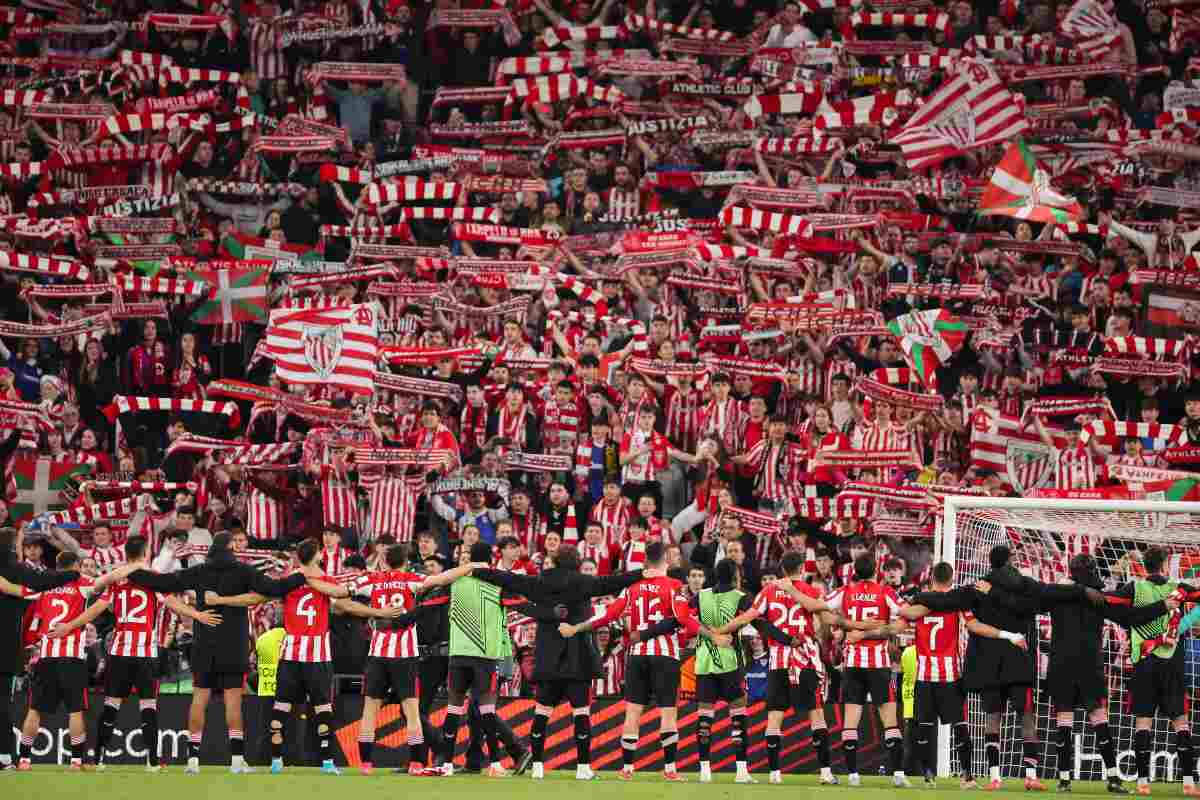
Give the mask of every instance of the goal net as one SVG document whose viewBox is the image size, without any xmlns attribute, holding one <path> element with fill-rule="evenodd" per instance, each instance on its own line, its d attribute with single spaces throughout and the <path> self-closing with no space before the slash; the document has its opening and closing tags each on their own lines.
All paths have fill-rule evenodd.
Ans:
<svg viewBox="0 0 1200 800">
<path fill-rule="evenodd" d="M 947 497 L 935 544 L 938 559 L 953 563 L 958 584 L 971 584 L 989 572 L 989 552 L 997 543 L 1011 546 L 1013 565 L 1026 575 L 1049 584 L 1068 577 L 1068 561 L 1078 553 L 1091 553 L 1097 560 L 1106 589 L 1112 589 L 1141 574 L 1140 551 L 1155 544 L 1171 552 L 1169 566 L 1171 578 L 1200 580 L 1200 503 L 1134 501 L 1049 500 L 955 496 Z M 1129 709 L 1128 689 L 1131 673 L 1128 630 L 1109 622 L 1104 629 L 1110 721 L 1122 780 L 1136 778 L 1132 746 L 1134 721 Z M 1060 770 L 1054 745 L 1055 711 L 1043 690 L 1048 663 L 1051 628 L 1048 614 L 1038 617 L 1037 679 L 1034 689 L 1042 777 L 1057 777 Z M 1077 780 L 1103 780 L 1103 764 L 1082 710 L 1075 714 L 1074 763 L 1068 767 Z M 1001 728 L 1001 766 L 1004 777 L 1023 777 L 1021 719 L 1008 710 Z M 1182 780 L 1175 755 L 1169 746 L 1168 719 L 1156 718 L 1153 729 L 1152 770 L 1154 780 Z M 987 776 L 984 745 L 985 717 L 978 695 L 969 695 L 967 719 L 974 744 L 974 776 Z M 1189 697 L 1200 695 L 1200 636 L 1181 639 Z M 938 742 L 938 772 L 945 777 L 957 770 L 949 727 L 942 725 Z"/>
</svg>

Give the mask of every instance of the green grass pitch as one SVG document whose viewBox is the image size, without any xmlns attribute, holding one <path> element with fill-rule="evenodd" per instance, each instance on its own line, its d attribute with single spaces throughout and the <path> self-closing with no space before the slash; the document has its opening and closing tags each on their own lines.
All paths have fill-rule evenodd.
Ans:
<svg viewBox="0 0 1200 800">
<path fill-rule="evenodd" d="M 864 777 L 864 786 L 854 791 L 844 784 L 836 787 L 818 787 L 816 775 L 784 776 L 783 786 L 767 785 L 766 774 L 756 775 L 757 785 L 734 785 L 732 774 L 717 774 L 712 784 L 698 784 L 696 773 L 687 774 L 687 784 L 665 784 L 657 773 L 640 773 L 632 784 L 617 780 L 615 772 L 604 771 L 596 782 L 575 782 L 573 770 L 552 772 L 540 783 L 525 776 L 491 779 L 475 775 L 461 775 L 450 778 L 427 778 L 393 774 L 390 769 L 379 769 L 369 778 L 347 769 L 341 776 L 324 776 L 314 769 L 290 768 L 282 775 L 270 775 L 264 766 L 251 776 L 231 776 L 225 768 L 206 766 L 198 776 L 184 775 L 182 765 L 172 765 L 165 774 L 147 774 L 137 767 L 111 767 L 104 772 L 72 772 L 61 766 L 35 766 L 31 773 L 0 773 L 0 791 L 3 797 L 24 800 L 60 800 L 64 798 L 119 800 L 223 800 L 230 798 L 297 800 L 340 797 L 354 800 L 396 800 L 400 793 L 417 792 L 433 800 L 527 800 L 546 792 L 568 791 L 578 800 L 724 800 L 731 797 L 780 798 L 812 797 L 878 800 L 900 796 L 925 797 L 933 795 L 945 800 L 980 800 L 995 793 L 959 790 L 957 780 L 943 779 L 932 792 L 917 781 L 911 790 L 894 789 L 885 778 Z M 1072 795 L 1108 796 L 1102 783 L 1075 782 Z M 1182 785 L 1154 784 L 1153 796 L 1182 796 Z M 1025 795 L 1020 780 L 1009 778 L 1002 794 L 1008 796 Z M 1053 781 L 1045 781 L 1049 794 L 1055 794 Z"/>
</svg>

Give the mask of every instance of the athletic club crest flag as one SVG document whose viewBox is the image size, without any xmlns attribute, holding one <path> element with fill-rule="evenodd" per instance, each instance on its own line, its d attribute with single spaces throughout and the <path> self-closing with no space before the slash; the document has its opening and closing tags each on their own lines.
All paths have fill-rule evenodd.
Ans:
<svg viewBox="0 0 1200 800">
<path fill-rule="evenodd" d="M 369 394 L 373 392 L 373 378 L 378 358 L 378 310 L 376 304 L 359 304 L 339 308 L 295 310 L 285 309 L 271 311 L 264 352 L 276 362 L 278 378 L 289 383 L 328 384 L 357 393 Z"/>
<path fill-rule="evenodd" d="M 1009 142 L 1030 128 L 1022 106 L 993 70 L 981 63 L 964 60 L 957 75 L 924 102 L 907 122 L 902 130 L 892 137 L 891 142 L 900 146 L 909 169 L 915 171 L 926 170 L 965 152 L 999 142 Z"/>
</svg>

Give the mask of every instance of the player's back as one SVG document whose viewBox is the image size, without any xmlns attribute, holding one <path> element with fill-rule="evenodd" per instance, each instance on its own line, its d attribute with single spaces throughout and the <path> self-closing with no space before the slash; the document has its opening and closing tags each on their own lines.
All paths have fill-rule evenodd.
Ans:
<svg viewBox="0 0 1200 800">
<path fill-rule="evenodd" d="M 355 587 L 370 588 L 370 605 L 374 608 L 400 608 L 405 612 L 411 611 L 415 606 L 415 590 L 423 581 L 422 576 L 402 570 L 389 570 L 364 574 L 355 583 Z"/>
<path fill-rule="evenodd" d="M 329 617 L 330 599 L 306 584 L 288 593 L 284 600 L 284 621 L 285 637 L 281 660 L 305 662 L 322 662 L 330 660 Z"/>
<path fill-rule="evenodd" d="M 423 581 L 422 576 L 402 570 L 391 570 L 366 574 L 356 581 L 356 586 L 370 590 L 370 605 L 377 609 L 399 608 L 406 613 L 414 610 L 416 603 L 414 591 Z M 393 626 L 390 621 L 377 620 L 369 651 L 370 656 L 382 658 L 414 658 L 419 656 L 418 646 L 417 627 L 415 623 L 402 628 Z"/>
<path fill-rule="evenodd" d="M 756 599 L 754 606 L 765 620 L 791 637 L 806 640 L 800 648 L 772 640 L 768 640 L 768 670 L 787 669 L 792 667 L 816 668 L 812 660 L 817 648 L 808 646 L 816 633 L 811 613 L 775 582 L 763 588 Z M 800 592 L 818 599 L 820 595 L 813 587 L 803 580 L 792 579 L 793 584 Z"/>
<path fill-rule="evenodd" d="M 626 600 L 625 613 L 629 621 L 629 631 L 642 631 L 668 618 L 676 616 L 676 602 L 683 603 L 682 599 L 678 596 L 682 588 L 682 582 L 664 575 L 641 580 L 625 589 L 622 594 Z M 678 659 L 681 650 L 677 631 L 632 644 L 630 655 L 663 656 Z"/>
<path fill-rule="evenodd" d="M 968 612 L 949 611 L 945 612 L 930 612 L 915 623 L 915 644 L 917 663 L 916 679 L 920 681 L 939 682 L 951 682 L 961 678 L 961 638 L 963 623 L 971 618 Z"/>
<path fill-rule="evenodd" d="M 158 657 L 157 636 L 159 615 L 162 604 L 160 595 L 149 589 L 125 581 L 107 591 L 105 599 L 110 603 L 116 622 L 109 652 L 113 656 L 136 658 L 154 658 Z"/>
<path fill-rule="evenodd" d="M 859 622 L 877 621 L 887 624 L 897 617 L 901 605 L 892 588 L 873 580 L 852 582 L 836 593 L 841 595 L 840 603 L 843 614 L 852 621 Z M 865 669 L 891 668 L 887 639 L 865 640 L 846 644 L 844 654 L 844 667 Z"/>
<path fill-rule="evenodd" d="M 90 579 L 83 577 L 63 586 L 37 593 L 37 603 L 35 613 L 39 626 L 37 630 L 41 634 L 39 652 L 41 658 L 84 658 L 85 626 L 76 629 L 63 638 L 49 639 L 44 636 L 52 627 L 68 623 L 84 612 L 87 604 L 87 597 L 83 592 L 93 584 Z"/>
</svg>

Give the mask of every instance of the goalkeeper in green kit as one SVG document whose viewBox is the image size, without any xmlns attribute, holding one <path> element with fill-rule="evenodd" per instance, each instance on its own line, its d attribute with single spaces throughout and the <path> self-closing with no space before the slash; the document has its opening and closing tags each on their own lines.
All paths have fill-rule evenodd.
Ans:
<svg viewBox="0 0 1200 800">
<path fill-rule="evenodd" d="M 496 711 L 499 664 L 513 656 L 512 641 L 506 626 L 506 613 L 501 598 L 502 588 L 471 577 L 463 577 L 452 583 L 449 604 L 448 699 L 443 731 L 445 740 L 442 764 L 442 775 L 452 775 L 458 729 L 467 712 L 467 695 L 470 690 L 478 709 L 492 764 L 487 773 L 491 777 L 503 777 L 509 773 L 500 765 L 499 740 L 504 735 Z M 529 764 L 529 749 L 520 747 L 514 738 L 504 737 L 507 750 L 519 774 Z M 471 557 L 477 568 L 488 568 L 492 546 L 478 541 L 472 546 Z"/>
<path fill-rule="evenodd" d="M 1190 796 L 1200 795 L 1195 783 L 1195 757 L 1185 701 L 1186 689 L 1182 649 L 1178 648 L 1179 618 L 1177 612 L 1168 612 L 1147 623 L 1131 628 L 1130 656 L 1135 668 L 1131 683 L 1132 709 L 1135 718 L 1134 745 L 1138 795 L 1150 796 L 1151 738 L 1155 712 L 1159 712 L 1171 721 L 1175 748 L 1183 781 L 1183 794 Z M 1172 606 L 1183 596 L 1192 596 L 1194 588 L 1169 579 L 1163 574 L 1168 554 L 1162 548 L 1152 547 L 1145 551 L 1142 561 L 1148 577 L 1133 580 L 1118 590 L 1117 596 L 1130 599 L 1135 608 L 1166 601 Z"/>
<path fill-rule="evenodd" d="M 701 783 L 711 781 L 710 753 L 711 745 L 711 731 L 715 717 L 715 704 L 724 699 L 728 704 L 739 778 L 748 782 L 747 749 L 745 671 L 746 660 L 736 634 L 732 646 L 719 647 L 710 639 L 698 638 L 695 660 L 696 692 L 699 705 L 697 741 Z M 716 565 L 716 587 L 703 589 L 689 603 L 697 610 L 700 624 L 712 630 L 719 628 L 750 608 L 753 598 L 740 590 L 737 563 L 725 558 Z"/>
</svg>

